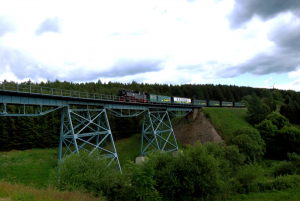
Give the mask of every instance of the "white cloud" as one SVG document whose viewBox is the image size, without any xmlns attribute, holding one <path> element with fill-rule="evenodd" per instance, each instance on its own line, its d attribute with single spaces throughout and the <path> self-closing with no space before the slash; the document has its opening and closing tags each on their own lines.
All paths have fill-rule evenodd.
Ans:
<svg viewBox="0 0 300 201">
<path fill-rule="evenodd" d="M 300 68 L 299 68 L 295 71 L 293 71 L 289 73 L 289 77 L 292 78 L 300 78 Z"/>
<path fill-rule="evenodd" d="M 294 90 L 300 92 L 300 78 L 297 79 L 289 83 L 281 85 L 274 85 L 275 88 L 287 90 Z"/>
<path fill-rule="evenodd" d="M 268 32 L 277 24 L 281 24 L 290 20 L 290 14 L 283 14 L 267 21 L 262 21 L 258 18 L 254 18 L 243 28 L 230 31 L 227 16 L 234 4 L 234 0 L 224 0 L 217 3 L 211 0 L 203 0 L 190 3 L 183 0 L 167 1 L 146 1 L 130 0 L 126 1 L 108 0 L 101 1 L 93 0 L 81 1 L 75 0 L 57 1 L 37 1 L 33 0 L 23 1 L 3 1 L 1 3 L 0 14 L 14 20 L 15 26 L 14 32 L 6 33 L 0 40 L 0 50 L 17 50 L 22 54 L 32 58 L 27 66 L 19 67 L 35 73 L 30 79 L 40 80 L 54 78 L 72 81 L 89 81 L 99 79 L 117 81 L 127 81 L 137 80 L 141 82 L 156 83 L 214 83 L 218 84 L 220 77 L 233 77 L 239 73 L 237 69 L 226 70 L 231 67 L 243 63 L 259 53 L 272 54 L 276 45 L 268 39 Z M 20 75 L 15 73 L 16 69 L 10 69 L 0 73 L 0 78 L 5 79 L 5 77 L 17 80 L 24 79 Z M 138 68 L 138 64 L 144 64 L 149 61 L 156 63 L 158 68 L 133 72 L 132 66 Z M 120 76 L 113 71 L 120 71 L 119 61 L 126 61 L 126 65 L 132 75 L 125 74 Z M 51 29 L 43 29 L 38 38 L 35 33 L 47 19 L 52 19 Z M 291 77 L 299 77 L 300 72 L 291 72 Z M 228 79 L 222 78 L 225 83 L 234 82 L 233 78 Z M 143 65 L 143 70 L 148 66 Z M 266 83 L 271 81 L 266 79 Z"/>
</svg>

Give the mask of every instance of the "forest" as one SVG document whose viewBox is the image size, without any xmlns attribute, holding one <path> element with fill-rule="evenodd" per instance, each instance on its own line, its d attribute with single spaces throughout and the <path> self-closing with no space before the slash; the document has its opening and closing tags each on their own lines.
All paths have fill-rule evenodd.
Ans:
<svg viewBox="0 0 300 201">
<path fill-rule="evenodd" d="M 280 112 L 283 116 L 287 117 L 292 124 L 300 124 L 300 93 L 295 91 L 287 90 L 256 88 L 241 86 L 230 85 L 196 84 L 182 84 L 184 85 L 138 83 L 134 81 L 130 83 L 106 82 L 97 81 L 97 82 L 75 83 L 64 81 L 62 82 L 58 80 L 36 83 L 30 81 L 19 83 L 22 84 L 69 90 L 111 95 L 117 95 L 120 88 L 142 91 L 148 93 L 177 96 L 182 97 L 196 97 L 197 99 L 227 101 L 244 102 L 248 105 L 253 102 L 248 110 L 252 111 L 253 116 L 249 115 L 249 122 L 258 123 L 264 119 L 266 115 L 280 107 Z M 0 151 L 5 151 L 14 149 L 21 150 L 35 148 L 57 147 L 59 142 L 60 122 L 60 111 L 55 111 L 40 117 L 0 117 Z M 123 118 L 119 118 L 109 115 L 110 123 L 114 139 L 127 138 L 134 134 L 141 132 L 141 117 Z M 262 109 L 265 108 L 266 114 L 260 117 L 254 111 L 260 112 L 265 110 Z M 18 108 L 10 107 L 10 110 L 15 110 Z"/>
</svg>

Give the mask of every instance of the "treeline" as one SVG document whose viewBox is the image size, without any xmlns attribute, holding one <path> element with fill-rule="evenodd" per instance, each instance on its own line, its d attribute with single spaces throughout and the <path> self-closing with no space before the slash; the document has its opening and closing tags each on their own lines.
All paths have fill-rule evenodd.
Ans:
<svg viewBox="0 0 300 201">
<path fill-rule="evenodd" d="M 280 112 L 289 119 L 292 124 L 300 124 L 300 92 L 271 89 L 265 89 L 231 85 L 195 84 L 190 84 L 178 85 L 138 83 L 133 80 L 131 83 L 105 82 L 100 81 L 83 83 L 61 82 L 57 80 L 53 82 L 50 81 L 38 83 L 28 81 L 20 84 L 45 87 L 86 92 L 91 93 L 117 95 L 120 88 L 142 91 L 149 93 L 186 97 L 196 97 L 197 99 L 227 101 L 242 101 L 249 102 L 254 93 L 261 103 L 265 105 L 269 113 L 276 110 L 277 105 L 282 105 Z M 60 111 L 56 111 L 40 117 L 0 117 L 0 151 L 16 149 L 24 149 L 37 148 L 54 147 L 58 146 L 60 130 Z M 141 132 L 142 116 L 130 118 L 119 118 L 109 115 L 110 124 L 114 138 L 117 139 L 129 137 L 134 134 Z M 10 106 L 8 112 L 13 113 L 17 111 L 17 107 Z M 261 107 L 253 105 L 256 110 Z"/>
<path fill-rule="evenodd" d="M 256 88 L 241 86 L 241 87 L 233 85 L 228 85 L 198 84 L 188 84 L 178 85 L 166 84 L 162 84 L 154 83 L 156 84 L 138 83 L 134 81 L 130 83 L 108 82 L 103 82 L 99 79 L 97 82 L 75 83 L 65 81 L 61 82 L 57 80 L 53 82 L 50 81 L 38 83 L 31 82 L 30 80 L 28 81 L 20 84 L 22 84 L 53 88 L 77 91 L 100 94 L 114 95 L 116 96 L 120 88 L 132 90 L 142 91 L 148 93 L 173 96 L 185 97 L 189 97 L 191 98 L 195 96 L 198 99 L 210 100 L 231 101 L 235 101 L 237 102 L 242 100 L 244 96 L 251 95 L 254 93 L 261 98 L 265 96 L 263 88 Z M 292 97 L 297 96 L 297 100 L 300 101 L 300 94 L 293 91 L 289 91 L 273 89 L 268 90 L 269 91 L 273 100 L 279 100 L 287 95 Z"/>
</svg>

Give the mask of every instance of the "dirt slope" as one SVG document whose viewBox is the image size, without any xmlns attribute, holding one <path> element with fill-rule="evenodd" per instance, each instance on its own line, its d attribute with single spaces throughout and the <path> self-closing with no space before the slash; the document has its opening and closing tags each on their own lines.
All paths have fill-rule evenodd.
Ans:
<svg viewBox="0 0 300 201">
<path fill-rule="evenodd" d="M 198 111 L 194 113 L 196 114 L 192 114 L 183 118 L 173 126 L 174 132 L 177 139 L 184 145 L 189 145 L 187 144 L 193 145 L 198 141 L 199 141 L 203 144 L 207 142 L 221 142 L 222 140 L 221 136 L 218 134 L 214 127 L 201 111 Z"/>
</svg>

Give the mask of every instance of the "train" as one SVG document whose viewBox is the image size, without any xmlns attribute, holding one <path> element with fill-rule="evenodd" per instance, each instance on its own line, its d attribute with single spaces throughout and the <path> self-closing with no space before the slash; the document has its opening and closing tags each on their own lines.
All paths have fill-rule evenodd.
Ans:
<svg viewBox="0 0 300 201">
<path fill-rule="evenodd" d="M 118 93 L 117 96 L 119 97 L 119 101 L 123 102 L 140 103 L 153 103 L 168 104 L 189 105 L 193 105 L 205 107 L 245 107 L 245 103 L 241 102 L 222 101 L 212 100 L 204 100 L 196 99 L 196 97 L 190 98 L 184 97 L 168 96 L 164 95 L 150 94 L 145 92 L 130 90 L 125 89 L 121 88 Z"/>
</svg>

